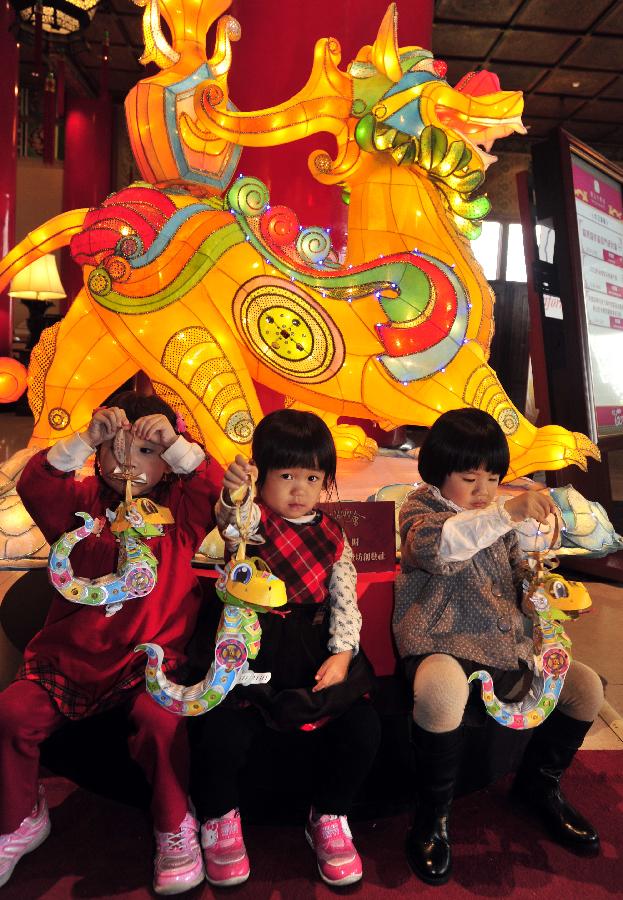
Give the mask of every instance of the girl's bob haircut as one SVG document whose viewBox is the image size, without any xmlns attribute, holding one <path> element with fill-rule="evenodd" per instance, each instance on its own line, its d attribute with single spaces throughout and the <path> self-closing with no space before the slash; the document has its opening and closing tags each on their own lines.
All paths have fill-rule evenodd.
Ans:
<svg viewBox="0 0 623 900">
<path fill-rule="evenodd" d="M 330 492 L 335 485 L 337 457 L 334 441 L 328 426 L 314 413 L 289 409 L 281 409 L 268 414 L 259 422 L 254 431 L 252 443 L 252 453 L 253 461 L 258 469 L 258 486 L 261 487 L 269 470 L 276 470 L 293 468 L 312 469 L 324 472 L 325 477 L 323 487 Z"/>
<path fill-rule="evenodd" d="M 508 470 L 510 461 L 508 443 L 500 426 L 491 415 L 479 409 L 465 408 L 446 412 L 435 421 L 425 438 L 418 455 L 418 467 L 422 480 L 441 489 L 444 479 L 453 473 L 481 469 L 504 478 Z"/>
</svg>

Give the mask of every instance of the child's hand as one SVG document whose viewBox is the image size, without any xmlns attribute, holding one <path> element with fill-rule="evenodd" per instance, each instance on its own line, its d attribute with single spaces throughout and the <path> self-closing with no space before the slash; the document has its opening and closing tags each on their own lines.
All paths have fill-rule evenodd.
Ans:
<svg viewBox="0 0 623 900">
<path fill-rule="evenodd" d="M 223 488 L 228 493 L 230 498 L 235 491 L 243 486 L 249 486 L 252 476 L 255 481 L 258 475 L 257 467 L 243 456 L 239 454 L 229 466 L 225 472 L 223 480 Z"/>
<path fill-rule="evenodd" d="M 352 651 L 348 650 L 335 653 L 323 662 L 315 676 L 317 684 L 313 687 L 312 692 L 317 692 L 333 685 L 343 682 L 347 676 L 348 670 L 352 657 Z"/>
<path fill-rule="evenodd" d="M 504 506 L 513 521 L 518 522 L 530 518 L 536 519 L 538 523 L 543 523 L 546 521 L 548 515 L 558 513 L 558 508 L 547 491 L 526 491 L 521 494 L 506 501 Z"/>
<path fill-rule="evenodd" d="M 113 438 L 120 429 L 126 430 L 130 430 L 131 426 L 124 410 L 116 407 L 97 409 L 86 431 L 82 433 L 82 437 L 91 447 L 95 448 L 104 442 Z"/>
<path fill-rule="evenodd" d="M 155 444 L 160 446 L 165 450 L 169 448 L 177 439 L 178 435 L 166 416 L 162 414 L 150 414 L 137 419 L 132 427 L 132 431 L 135 437 Z"/>
</svg>

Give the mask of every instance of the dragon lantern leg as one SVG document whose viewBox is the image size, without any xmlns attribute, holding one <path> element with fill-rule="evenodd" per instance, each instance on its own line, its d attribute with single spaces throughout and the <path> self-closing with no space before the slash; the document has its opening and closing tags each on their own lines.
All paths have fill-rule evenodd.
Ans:
<svg viewBox="0 0 623 900">
<path fill-rule="evenodd" d="M 31 356 L 28 397 L 35 421 L 31 445 L 48 446 L 60 439 L 87 428 L 95 408 L 137 372 L 139 367 L 105 326 L 85 291 L 81 290 L 63 320 L 43 332 Z"/>
<path fill-rule="evenodd" d="M 304 411 L 311 411 L 324 421 L 332 433 L 338 457 L 343 458 L 351 458 L 374 459 L 378 449 L 377 443 L 371 438 L 367 436 L 364 430 L 359 426 L 354 424 L 338 423 L 338 415 L 304 403 L 296 401 L 288 407 Z"/>
<path fill-rule="evenodd" d="M 170 712 L 183 716 L 201 715 L 221 703 L 230 691 L 239 683 L 266 682 L 270 677 L 270 673 L 252 673 L 248 671 L 248 659 L 256 658 L 260 648 L 261 629 L 256 611 L 226 603 L 217 632 L 214 659 L 203 681 L 187 687 L 175 684 L 168 679 L 162 670 L 164 652 L 158 644 L 146 643 L 138 645 L 134 650 L 147 652 L 148 659 L 145 672 L 147 690 L 155 701 Z"/>
<path fill-rule="evenodd" d="M 120 540 L 119 566 L 117 572 L 94 579 L 88 579 L 74 575 L 69 559 L 72 549 L 79 541 L 99 532 L 103 524 L 101 520 L 95 520 L 85 512 L 75 514 L 85 520 L 84 524 L 75 530 L 65 533 L 51 546 L 48 569 L 51 584 L 70 602 L 92 606 L 106 606 L 111 613 L 119 608 L 118 604 L 134 598 L 146 596 L 155 586 L 157 562 L 147 545 L 131 536 L 123 535 Z"/>
</svg>

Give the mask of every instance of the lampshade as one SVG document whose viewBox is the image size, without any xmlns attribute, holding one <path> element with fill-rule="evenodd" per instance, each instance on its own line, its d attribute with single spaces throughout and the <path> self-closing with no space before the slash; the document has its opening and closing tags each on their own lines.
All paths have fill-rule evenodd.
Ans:
<svg viewBox="0 0 623 900">
<path fill-rule="evenodd" d="M 54 254 L 46 254 L 18 273 L 11 281 L 9 292 L 9 296 L 16 298 L 44 301 L 65 298 L 66 294 L 61 283 Z"/>
<path fill-rule="evenodd" d="M 43 30 L 51 34 L 66 35 L 77 31 L 88 26 L 95 13 L 95 9 L 99 0 L 49 0 L 41 5 L 41 26 Z M 36 18 L 36 0 L 13 0 L 13 5 L 23 22 L 34 27 Z"/>
</svg>

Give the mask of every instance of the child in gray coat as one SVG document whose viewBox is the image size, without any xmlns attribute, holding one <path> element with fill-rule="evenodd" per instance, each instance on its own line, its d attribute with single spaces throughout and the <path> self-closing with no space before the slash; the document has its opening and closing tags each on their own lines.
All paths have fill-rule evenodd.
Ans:
<svg viewBox="0 0 623 900">
<path fill-rule="evenodd" d="M 557 509 L 547 492 L 530 491 L 511 498 L 496 498 L 497 489 L 509 466 L 508 444 L 500 426 L 489 414 L 473 408 L 446 412 L 434 423 L 420 450 L 418 465 L 426 484 L 408 496 L 400 513 L 401 570 L 397 580 L 393 628 L 403 667 L 414 694 L 413 735 L 416 757 L 417 800 L 414 824 L 407 837 L 407 855 L 414 872 L 428 884 L 444 884 L 451 875 L 451 855 L 447 823 L 462 752 L 462 720 L 469 693 L 468 676 L 484 666 L 493 676 L 496 696 L 516 702 L 531 686 L 534 662 L 530 620 L 522 613 L 523 582 L 528 572 L 513 526 L 530 517 L 540 522 Z M 514 797 L 527 801 L 554 839 L 581 853 L 597 853 L 600 840 L 594 828 L 568 803 L 560 791 L 559 782 L 596 717 L 603 701 L 603 687 L 595 671 L 574 660 L 569 668 L 556 710 L 535 730 L 514 783 Z"/>
</svg>

